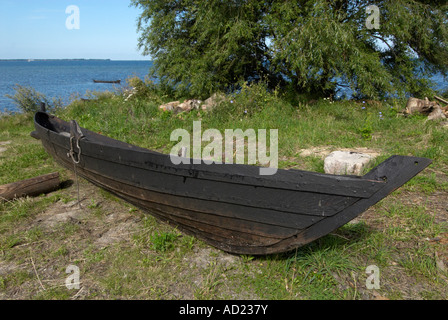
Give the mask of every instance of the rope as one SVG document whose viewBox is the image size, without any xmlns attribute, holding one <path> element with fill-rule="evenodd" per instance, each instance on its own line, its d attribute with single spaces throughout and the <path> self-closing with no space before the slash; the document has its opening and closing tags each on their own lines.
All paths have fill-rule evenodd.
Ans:
<svg viewBox="0 0 448 320">
<path fill-rule="evenodd" d="M 82 138 L 78 138 L 76 141 L 76 146 L 78 149 L 79 150 L 78 155 L 78 160 L 75 160 L 74 156 L 75 154 L 73 147 L 73 142 L 74 136 L 71 136 L 70 139 L 70 151 L 68 154 L 71 158 L 75 165 L 80 163 L 81 157 L 81 149 L 79 145 L 79 140 Z"/>
<path fill-rule="evenodd" d="M 75 178 L 77 189 L 77 203 L 73 204 L 75 205 L 78 204 L 79 208 L 82 209 L 80 197 L 79 184 L 79 182 L 77 172 L 77 163 L 74 162 L 74 168 Z"/>
<path fill-rule="evenodd" d="M 82 152 L 79 143 L 79 141 L 84 137 L 82 136 L 76 139 L 76 147 L 78 148 L 77 161 L 75 158 L 75 154 L 73 144 L 74 136 L 70 136 L 70 150 L 67 156 L 71 158 L 74 165 L 75 181 L 76 181 L 77 189 L 77 202 L 73 206 L 77 204 L 78 204 L 80 209 L 82 209 L 80 197 L 79 186 L 79 181 L 77 171 L 77 165 L 80 163 L 81 159 L 81 154 Z"/>
</svg>

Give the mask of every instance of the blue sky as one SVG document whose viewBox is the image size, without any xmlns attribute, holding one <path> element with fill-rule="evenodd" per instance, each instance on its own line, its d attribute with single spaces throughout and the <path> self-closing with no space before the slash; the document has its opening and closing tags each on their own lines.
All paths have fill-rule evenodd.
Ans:
<svg viewBox="0 0 448 320">
<path fill-rule="evenodd" d="M 142 56 L 137 47 L 138 35 L 136 25 L 140 10 L 129 6 L 130 0 L 0 0 L 0 59 L 65 59 L 76 58 L 126 60 L 150 60 L 148 56 Z M 72 14 L 66 12 L 66 8 L 72 5 L 77 6 L 79 10 L 79 29 L 68 29 L 66 25 L 67 19 L 73 24 Z"/>
</svg>

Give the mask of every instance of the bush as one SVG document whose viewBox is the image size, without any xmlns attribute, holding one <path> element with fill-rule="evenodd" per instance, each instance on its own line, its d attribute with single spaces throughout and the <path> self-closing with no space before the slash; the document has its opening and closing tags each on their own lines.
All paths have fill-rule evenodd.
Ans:
<svg viewBox="0 0 448 320">
<path fill-rule="evenodd" d="M 22 112 L 26 113 L 31 112 L 33 113 L 39 111 L 41 107 L 41 103 L 45 103 L 48 110 L 54 110 L 62 107 L 62 100 L 54 98 L 51 102 L 44 94 L 37 91 L 31 87 L 23 86 L 16 84 L 14 88 L 16 94 L 12 95 L 6 95 L 6 97 L 12 99 L 17 106 Z"/>
<path fill-rule="evenodd" d="M 250 83 L 249 84 L 243 81 L 239 83 L 238 88 L 232 93 L 227 95 L 227 97 L 220 106 L 220 108 L 213 109 L 216 114 L 222 112 L 231 114 L 237 117 L 251 117 L 260 112 L 264 109 L 277 104 L 281 102 L 276 91 L 269 90 L 266 82 Z"/>
<path fill-rule="evenodd" d="M 149 102 L 153 102 L 157 104 L 163 103 L 163 99 L 165 96 L 161 91 L 158 84 L 157 85 L 147 77 L 143 80 L 136 76 L 126 78 L 126 83 L 127 85 L 122 94 L 126 101 L 133 99 L 143 99 Z"/>
<path fill-rule="evenodd" d="M 135 93 L 135 96 L 142 97 L 147 97 L 151 95 L 151 91 L 149 86 L 143 80 L 136 76 L 132 77 L 130 77 L 126 79 L 126 83 L 131 89 L 132 87 Z"/>
</svg>

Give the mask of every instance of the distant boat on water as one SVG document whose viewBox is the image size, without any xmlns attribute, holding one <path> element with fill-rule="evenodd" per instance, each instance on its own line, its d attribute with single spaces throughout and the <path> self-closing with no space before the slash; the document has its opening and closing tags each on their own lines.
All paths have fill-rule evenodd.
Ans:
<svg viewBox="0 0 448 320">
<path fill-rule="evenodd" d="M 95 80 L 94 78 L 93 82 L 96 83 L 109 83 L 120 84 L 121 82 L 121 80 Z"/>
</svg>

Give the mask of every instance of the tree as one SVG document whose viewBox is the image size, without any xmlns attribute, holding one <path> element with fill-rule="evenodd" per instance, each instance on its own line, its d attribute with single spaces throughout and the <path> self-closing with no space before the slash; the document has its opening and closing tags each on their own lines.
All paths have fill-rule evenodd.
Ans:
<svg viewBox="0 0 448 320">
<path fill-rule="evenodd" d="M 188 91 L 191 95 L 204 96 L 219 90 L 232 90 L 241 81 L 266 81 L 270 88 L 287 87 L 299 92 L 317 92 L 321 94 L 332 94 L 343 81 L 352 88 L 358 96 L 377 98 L 390 95 L 418 94 L 428 89 L 427 75 L 436 72 L 446 73 L 448 69 L 448 7 L 445 1 L 413 0 L 375 0 L 379 15 L 374 17 L 367 9 L 371 2 L 366 0 L 300 0 L 293 2 L 285 0 L 264 1 L 260 0 L 211 0 L 207 1 L 193 0 L 166 1 L 162 0 L 132 0 L 133 5 L 142 9 L 138 24 L 140 48 L 154 59 L 154 71 L 162 84 Z M 372 28 L 365 22 L 375 20 L 376 28 Z"/>
</svg>

